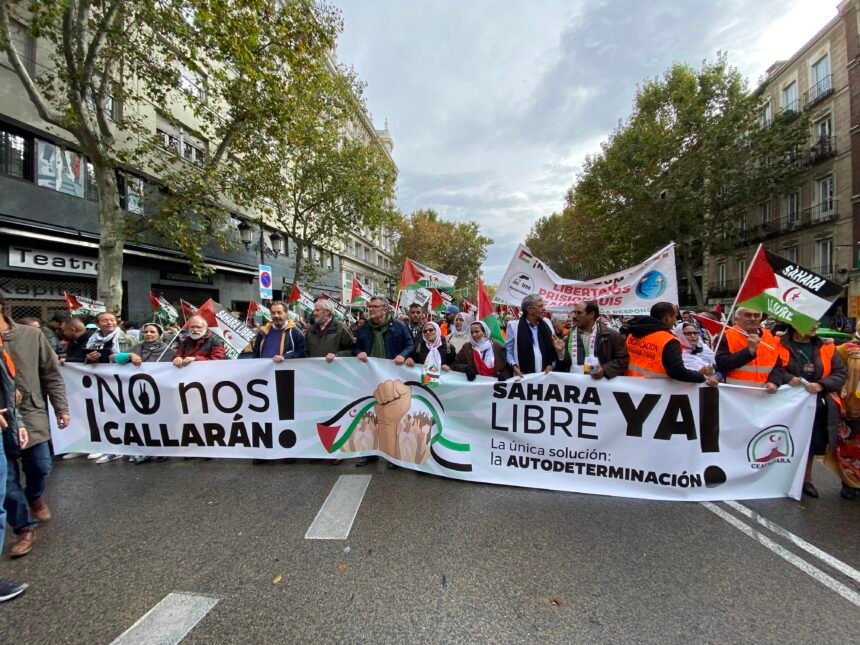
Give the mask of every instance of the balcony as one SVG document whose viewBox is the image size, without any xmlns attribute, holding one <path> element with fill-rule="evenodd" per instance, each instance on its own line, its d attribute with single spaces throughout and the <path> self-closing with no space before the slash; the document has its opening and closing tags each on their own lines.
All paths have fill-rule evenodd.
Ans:
<svg viewBox="0 0 860 645">
<path fill-rule="evenodd" d="M 708 290 L 708 297 L 718 298 L 733 297 L 737 294 L 740 284 L 740 280 L 734 279 L 736 280 L 725 280 L 721 282 L 716 282 L 709 285 Z"/>
<path fill-rule="evenodd" d="M 812 225 L 834 221 L 838 218 L 838 200 L 834 199 L 830 199 L 806 209 L 802 213 L 802 219 L 805 225 Z"/>
<path fill-rule="evenodd" d="M 836 136 L 831 136 L 827 137 L 823 136 L 818 139 L 815 145 L 811 146 L 809 153 L 809 164 L 814 165 L 836 155 Z"/>
<path fill-rule="evenodd" d="M 831 265 L 825 265 L 821 266 L 811 267 L 811 270 L 821 276 L 828 279 L 833 279 L 835 271 L 834 272 L 834 267 L 831 263 Z"/>
<path fill-rule="evenodd" d="M 803 226 L 802 216 L 800 212 L 796 212 L 777 219 L 776 222 L 777 232 L 781 234 L 784 233 L 788 233 L 800 230 Z"/>
<path fill-rule="evenodd" d="M 832 74 L 825 77 L 804 93 L 804 108 L 808 109 L 829 96 L 833 94 L 833 89 Z"/>
<path fill-rule="evenodd" d="M 795 119 L 800 113 L 800 99 L 794 99 L 781 108 L 780 117 L 787 122 Z"/>
</svg>

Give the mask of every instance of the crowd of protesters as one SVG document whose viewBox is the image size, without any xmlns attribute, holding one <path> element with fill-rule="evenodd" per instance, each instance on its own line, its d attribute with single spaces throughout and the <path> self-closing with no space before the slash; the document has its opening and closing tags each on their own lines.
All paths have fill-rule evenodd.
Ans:
<svg viewBox="0 0 860 645">
<path fill-rule="evenodd" d="M 438 316 L 415 304 L 398 316 L 386 298 L 372 297 L 366 304 L 366 311 L 350 326 L 338 319 L 334 302 L 323 297 L 315 303 L 311 320 L 304 321 L 280 300 L 269 305 L 271 319 L 254 329 L 255 335 L 240 357 L 282 361 L 301 358 L 322 358 L 330 363 L 340 357 L 387 359 L 438 378 L 443 372 L 461 372 L 470 380 L 482 377 L 502 380 L 555 371 L 608 379 L 620 376 L 670 379 L 716 387 L 722 384 L 752 386 L 773 394 L 781 386 L 802 387 L 817 399 L 810 455 L 828 455 L 832 466 L 841 475 L 843 499 L 860 498 L 860 332 L 843 345 L 817 337 L 816 328 L 805 332 L 768 320 L 759 313 L 742 307 L 733 312 L 733 320 L 723 323 L 719 312 L 680 312 L 676 304 L 657 302 L 647 316 L 624 317 L 602 315 L 596 301 L 575 303 L 567 317 L 550 317 L 539 294 L 523 299 L 518 315 L 498 314 L 503 344 L 487 325 L 451 304 Z M 9 557 L 19 558 L 33 551 L 37 526 L 52 519 L 44 497 L 52 465 L 48 403 L 53 408 L 60 429 L 68 425 L 70 412 L 59 367 L 65 363 L 112 363 L 137 367 L 144 363 L 165 362 L 181 369 L 194 362 L 225 360 L 227 353 L 220 335 L 211 331 L 204 316 L 193 314 L 181 330 L 177 324 L 124 325 L 112 312 L 101 312 L 90 321 L 60 313 L 44 325 L 33 317 L 12 321 L 0 295 L 0 423 L 6 460 L 0 459 L 0 482 L 5 483 L 0 521 L 0 546 L 7 523 L 16 536 Z M 0 602 L 19 595 L 27 585 L 0 579 Z M 809 459 L 802 492 L 809 497 L 818 497 Z M 119 459 L 119 455 L 91 454 L 87 456 L 100 465 Z M 836 446 L 855 452 L 855 458 L 838 458 Z M 360 467 L 378 458 L 362 456 L 355 464 Z M 148 457 L 131 457 L 136 464 L 150 461 Z"/>
</svg>

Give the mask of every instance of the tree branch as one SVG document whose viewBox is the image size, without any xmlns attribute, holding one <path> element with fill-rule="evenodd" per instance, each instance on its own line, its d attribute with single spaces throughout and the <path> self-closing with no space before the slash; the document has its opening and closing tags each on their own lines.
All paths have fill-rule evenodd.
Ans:
<svg viewBox="0 0 860 645">
<path fill-rule="evenodd" d="M 36 86 L 28 71 L 24 66 L 18 53 L 13 44 L 7 4 L 6 0 L 0 0 L 0 26 L 3 30 L 7 42 L 6 51 L 8 58 L 15 72 L 21 81 L 28 96 L 35 107 L 41 119 L 60 128 L 68 129 L 68 125 L 64 122 L 60 113 L 55 111 L 50 108 Z"/>
<path fill-rule="evenodd" d="M 113 28 L 113 24 L 119 14 L 119 10 L 122 5 L 122 0 L 113 0 L 98 26 L 94 34 L 88 50 L 81 74 L 83 80 L 87 83 L 91 79 L 95 62 L 101 52 L 107 33 Z"/>
</svg>

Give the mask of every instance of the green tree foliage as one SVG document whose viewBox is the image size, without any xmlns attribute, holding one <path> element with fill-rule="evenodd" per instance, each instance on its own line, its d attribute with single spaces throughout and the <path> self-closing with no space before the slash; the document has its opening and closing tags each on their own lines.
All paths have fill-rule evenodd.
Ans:
<svg viewBox="0 0 860 645">
<path fill-rule="evenodd" d="M 366 115 L 361 86 L 352 71 L 336 67 L 330 59 L 320 58 L 313 67 L 307 65 L 301 86 L 295 89 L 299 100 L 290 115 L 288 127 L 278 131 L 260 132 L 253 140 L 258 151 L 256 163 L 241 183 L 254 193 L 257 206 L 297 244 L 295 264 L 295 281 L 313 282 L 327 269 L 310 254 L 311 248 L 337 250 L 349 232 L 366 226 L 372 229 L 392 225 L 396 218 L 393 205 L 396 168 L 381 147 L 364 131 Z"/>
<path fill-rule="evenodd" d="M 457 287 L 467 297 L 476 295 L 476 281 L 481 273 L 480 267 L 486 256 L 486 247 L 493 243 L 492 239 L 481 234 L 478 224 L 474 222 L 456 223 L 440 219 L 437 213 L 431 209 L 416 211 L 402 220 L 398 226 L 398 239 L 395 249 L 395 262 L 401 264 L 408 258 L 442 272 L 457 276 Z"/>
<path fill-rule="evenodd" d="M 229 240 L 226 205 L 249 205 L 255 199 L 236 179 L 249 175 L 257 159 L 259 133 L 277 134 L 289 127 L 290 119 L 302 100 L 301 86 L 305 71 L 333 50 L 341 24 L 339 13 L 328 5 L 305 0 L 111 0 L 0 0 L 0 43 L 41 119 L 65 132 L 93 166 L 99 203 L 100 232 L 98 294 L 111 310 L 120 308 L 123 247 L 128 236 L 143 236 L 183 250 L 197 271 L 206 271 L 202 253 L 209 243 L 225 246 Z M 118 172 L 127 167 L 155 176 L 160 187 L 147 196 L 145 215 L 132 217 L 121 208 Z M 170 122 L 180 115 L 191 136 L 207 143 L 206 155 L 189 161 L 187 149 L 165 149 L 156 135 L 155 113 Z M 31 36 L 49 44 L 49 63 L 36 77 L 29 73 L 11 39 L 11 20 L 23 25 Z M 122 105 L 122 114 L 111 113 L 109 105 Z"/>
<path fill-rule="evenodd" d="M 574 186 L 568 192 L 564 211 L 538 221 L 527 240 L 531 249 L 555 270 L 579 278 L 598 277 L 635 264 L 674 240 L 679 272 L 695 285 L 694 272 L 702 266 L 704 251 L 718 252 L 737 245 L 737 234 L 751 206 L 797 184 L 802 148 L 808 138 L 808 122 L 800 115 L 783 115 L 770 124 L 761 123 L 762 96 L 748 91 L 745 80 L 721 56 L 697 70 L 685 64 L 675 64 L 660 78 L 647 81 L 637 91 L 632 115 L 612 133 L 599 154 L 587 158 Z M 703 305 L 701 292 L 694 286 L 695 297 Z"/>
</svg>

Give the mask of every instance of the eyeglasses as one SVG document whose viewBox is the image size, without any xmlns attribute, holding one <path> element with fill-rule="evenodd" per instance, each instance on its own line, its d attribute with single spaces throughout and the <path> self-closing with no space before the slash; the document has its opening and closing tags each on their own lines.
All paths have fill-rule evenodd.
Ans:
<svg viewBox="0 0 860 645">
<path fill-rule="evenodd" d="M 683 335 L 688 336 L 698 336 L 698 332 L 694 331 L 690 331 L 692 332 L 683 332 Z"/>
<path fill-rule="evenodd" d="M 435 329 L 431 328 L 427 328 L 429 329 L 424 329 L 423 332 L 424 334 L 435 333 Z"/>
<path fill-rule="evenodd" d="M 367 309 L 380 309 L 384 307 L 381 305 L 369 305 L 368 304 Z"/>
</svg>

